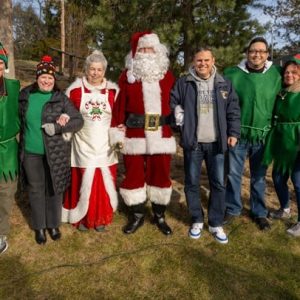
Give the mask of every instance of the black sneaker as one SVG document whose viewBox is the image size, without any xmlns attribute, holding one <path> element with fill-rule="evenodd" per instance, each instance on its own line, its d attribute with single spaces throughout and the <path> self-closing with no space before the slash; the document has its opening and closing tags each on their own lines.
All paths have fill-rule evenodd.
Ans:
<svg viewBox="0 0 300 300">
<path fill-rule="evenodd" d="M 254 219 L 255 223 L 257 224 L 260 230 L 267 230 L 271 229 L 270 223 L 268 222 L 267 218 L 263 217 L 257 217 L 255 218 Z"/>
</svg>

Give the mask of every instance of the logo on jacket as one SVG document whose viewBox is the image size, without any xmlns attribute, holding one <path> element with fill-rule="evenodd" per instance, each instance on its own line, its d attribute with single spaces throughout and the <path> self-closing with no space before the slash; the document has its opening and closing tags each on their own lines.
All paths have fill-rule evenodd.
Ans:
<svg viewBox="0 0 300 300">
<path fill-rule="evenodd" d="M 220 92 L 224 100 L 226 100 L 228 97 L 228 91 L 222 90 Z"/>
</svg>

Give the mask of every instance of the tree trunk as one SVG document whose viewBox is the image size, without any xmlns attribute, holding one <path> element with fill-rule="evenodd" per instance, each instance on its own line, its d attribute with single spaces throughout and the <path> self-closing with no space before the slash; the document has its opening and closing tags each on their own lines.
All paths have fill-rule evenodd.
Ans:
<svg viewBox="0 0 300 300">
<path fill-rule="evenodd" d="M 0 40 L 7 51 L 8 51 L 9 55 L 9 72 L 7 77 L 11 78 L 15 78 L 14 56 L 13 38 L 12 23 L 12 1 L 10 0 L 0 0 L 1 15 L 0 20 Z"/>
</svg>

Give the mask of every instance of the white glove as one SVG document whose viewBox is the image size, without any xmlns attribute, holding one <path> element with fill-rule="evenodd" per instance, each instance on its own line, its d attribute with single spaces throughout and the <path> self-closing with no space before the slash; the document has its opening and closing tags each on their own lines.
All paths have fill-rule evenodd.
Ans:
<svg viewBox="0 0 300 300">
<path fill-rule="evenodd" d="M 45 131 L 46 134 L 50 136 L 54 136 L 55 134 L 55 125 L 52 123 L 46 123 L 42 125 L 42 127 Z"/>
<path fill-rule="evenodd" d="M 178 105 L 175 107 L 174 114 L 177 127 L 178 126 L 182 126 L 184 123 L 184 111 L 182 107 L 180 106 L 182 105 Z"/>
</svg>

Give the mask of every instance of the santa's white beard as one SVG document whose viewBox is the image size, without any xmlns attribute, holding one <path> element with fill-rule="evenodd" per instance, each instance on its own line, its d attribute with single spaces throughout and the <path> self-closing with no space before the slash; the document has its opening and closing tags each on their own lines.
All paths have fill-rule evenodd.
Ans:
<svg viewBox="0 0 300 300">
<path fill-rule="evenodd" d="M 158 81 L 164 78 L 169 66 L 169 60 L 167 56 L 163 54 L 157 53 L 141 53 L 137 52 L 133 60 L 133 67 L 132 72 L 135 78 L 138 80 L 149 82 Z"/>
</svg>

